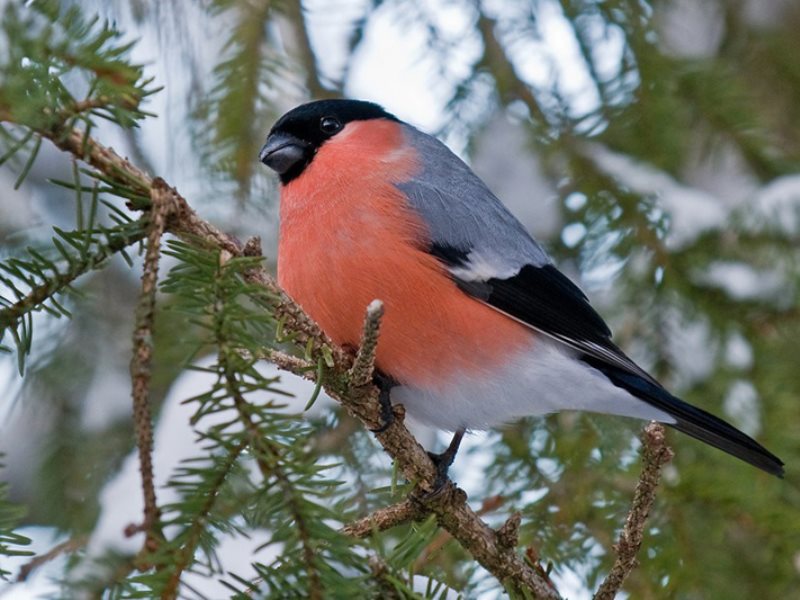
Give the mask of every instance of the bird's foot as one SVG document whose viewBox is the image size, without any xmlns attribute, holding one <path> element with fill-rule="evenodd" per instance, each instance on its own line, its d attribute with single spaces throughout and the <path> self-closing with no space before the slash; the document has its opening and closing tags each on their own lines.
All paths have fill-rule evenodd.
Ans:
<svg viewBox="0 0 800 600">
<path fill-rule="evenodd" d="M 391 389 L 397 385 L 397 382 L 390 377 L 376 370 L 373 376 L 374 383 L 379 389 L 379 398 L 381 413 L 381 425 L 374 429 L 369 430 L 374 433 L 380 433 L 386 431 L 389 427 L 395 421 L 395 417 L 390 395 Z"/>
<path fill-rule="evenodd" d="M 449 481 L 448 472 L 456 456 L 465 432 L 465 428 L 460 428 L 455 432 L 451 441 L 446 450 L 441 453 L 436 453 L 428 452 L 428 454 L 434 464 L 436 471 L 436 477 L 434 481 L 433 488 L 426 496 L 429 500 L 441 494 Z"/>
</svg>

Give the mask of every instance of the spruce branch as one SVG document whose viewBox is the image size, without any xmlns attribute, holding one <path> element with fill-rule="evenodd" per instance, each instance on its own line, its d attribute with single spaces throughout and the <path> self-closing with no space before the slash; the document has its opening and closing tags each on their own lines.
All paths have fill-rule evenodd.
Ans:
<svg viewBox="0 0 800 600">
<path fill-rule="evenodd" d="M 222 487 L 239 458 L 248 445 L 248 439 L 241 439 L 239 443 L 231 447 L 223 463 L 217 471 L 213 480 L 206 491 L 206 498 L 202 505 L 193 517 L 192 521 L 185 535 L 186 540 L 176 552 L 176 560 L 169 565 L 170 573 L 165 586 L 161 593 L 161 598 L 165 600 L 172 600 L 178 597 L 182 574 L 191 566 L 196 551 L 206 527 L 208 518 L 219 498 L 220 491 Z"/>
<path fill-rule="evenodd" d="M 82 257 L 76 257 L 68 263 L 63 271 L 57 271 L 42 284 L 33 288 L 23 297 L 12 304 L 0 309 L 0 330 L 14 326 L 19 320 L 32 311 L 36 310 L 45 302 L 64 290 L 79 277 L 87 272 L 100 266 L 112 255 L 144 239 L 145 235 L 144 221 L 140 220 L 136 222 L 129 232 L 118 232 L 111 230 L 107 232 L 107 243 L 95 252 Z"/>
<path fill-rule="evenodd" d="M 633 501 L 618 541 L 615 547 L 617 557 L 610 571 L 594 596 L 594 600 L 613 600 L 627 577 L 637 564 L 636 556 L 642 544 L 646 522 L 656 496 L 656 491 L 660 478 L 662 469 L 673 457 L 673 452 L 666 443 L 664 426 L 652 421 L 642 431 L 642 457 L 643 467 L 635 489 Z"/>
<path fill-rule="evenodd" d="M 9 483 L 0 480 L 0 557 L 12 557 L 31 556 L 35 553 L 24 548 L 32 543 L 30 539 L 15 530 L 28 512 L 25 508 L 14 503 L 9 500 Z M 3 568 L 4 564 L 0 563 L 0 581 L 8 581 L 11 572 Z M 0 459 L 4 455 L 0 454 Z M 0 467 L 4 466 L 1 462 Z"/>
<path fill-rule="evenodd" d="M 160 515 L 155 492 L 152 459 L 153 435 L 149 393 L 151 374 L 152 344 L 161 238 L 164 232 L 170 207 L 168 190 L 161 180 L 155 180 L 151 189 L 152 208 L 149 214 L 149 223 L 140 297 L 136 312 L 136 322 L 133 337 L 133 355 L 131 366 L 134 426 L 138 451 L 144 501 L 144 517 L 140 529 L 145 532 L 145 550 L 152 551 L 157 548 L 162 534 L 156 532 Z"/>
<path fill-rule="evenodd" d="M 312 600 L 322 600 L 324 596 L 316 561 L 316 553 L 311 544 L 311 535 L 295 489 L 282 466 L 280 448 L 264 435 L 252 416 L 254 411 L 240 390 L 233 373 L 226 369 L 225 376 L 228 392 L 231 396 L 247 434 L 246 439 L 252 451 L 259 469 L 265 481 L 274 478 L 285 496 L 285 502 L 297 528 L 308 578 L 308 597 Z"/>
<path fill-rule="evenodd" d="M 397 418 L 383 430 L 375 434 L 384 449 L 396 462 L 407 479 L 418 484 L 409 500 L 420 505 L 419 512 L 434 512 L 440 526 L 447 530 L 481 565 L 512 590 L 520 593 L 524 590 L 538 598 L 559 598 L 558 594 L 539 573 L 524 562 L 514 549 L 503 544 L 507 536 L 498 537 L 498 533 L 487 525 L 468 505 L 466 494 L 449 480 L 441 488 L 437 488 L 437 471 L 428 454 L 406 428 L 401 419 Z M 340 378 L 344 383 L 328 385 L 327 392 L 338 401 L 354 416 L 358 418 L 372 430 L 383 424 L 377 388 L 373 386 L 354 386 L 348 378 Z M 367 313 L 364 338 L 372 345 L 372 337 L 377 338 L 377 326 L 382 311 L 373 306 Z M 374 352 L 359 353 L 368 356 Z"/>
</svg>

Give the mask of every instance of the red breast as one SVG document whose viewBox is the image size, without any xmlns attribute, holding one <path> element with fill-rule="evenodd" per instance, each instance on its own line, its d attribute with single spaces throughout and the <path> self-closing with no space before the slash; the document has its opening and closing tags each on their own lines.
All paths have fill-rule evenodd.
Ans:
<svg viewBox="0 0 800 600">
<path fill-rule="evenodd" d="M 383 300 L 386 311 L 377 351 L 377 367 L 400 382 L 421 387 L 438 387 L 456 373 L 490 371 L 531 342 L 532 334 L 528 329 L 461 292 L 438 260 L 426 251 L 430 239 L 424 222 L 409 206 L 402 192 L 393 184 L 408 180 L 417 167 L 415 150 L 405 143 L 402 126 L 390 120 L 351 121 L 338 135 L 323 144 L 302 175 L 282 187 L 278 279 L 283 288 L 314 318 L 333 341 L 341 345 L 358 345 L 366 307 L 375 298 Z"/>
</svg>

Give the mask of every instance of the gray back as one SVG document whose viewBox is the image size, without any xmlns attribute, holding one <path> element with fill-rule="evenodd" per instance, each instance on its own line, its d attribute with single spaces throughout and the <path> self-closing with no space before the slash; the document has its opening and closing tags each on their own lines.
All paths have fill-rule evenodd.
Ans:
<svg viewBox="0 0 800 600">
<path fill-rule="evenodd" d="M 430 228 L 434 243 L 469 253 L 469 261 L 474 267 L 472 274 L 463 271 L 459 274 L 471 280 L 513 276 L 525 263 L 537 266 L 551 263 L 549 256 L 520 223 L 466 164 L 437 139 L 424 133 L 409 125 L 403 124 L 405 135 L 421 157 L 422 169 L 410 180 L 397 185 L 407 196 L 410 203 L 422 216 Z"/>
</svg>

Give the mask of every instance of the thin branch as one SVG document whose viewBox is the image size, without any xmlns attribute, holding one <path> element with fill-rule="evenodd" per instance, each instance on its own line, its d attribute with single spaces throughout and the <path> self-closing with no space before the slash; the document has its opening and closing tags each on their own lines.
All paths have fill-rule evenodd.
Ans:
<svg viewBox="0 0 800 600">
<path fill-rule="evenodd" d="M 400 502 L 377 510 L 372 513 L 345 526 L 340 530 L 345 534 L 357 538 L 365 538 L 371 535 L 418 519 L 428 514 L 417 502 L 406 499 Z"/>
<path fill-rule="evenodd" d="M 519 532 L 521 524 L 521 513 L 516 512 L 511 515 L 497 531 L 498 542 L 502 546 L 509 549 L 515 549 L 519 541 Z"/>
<path fill-rule="evenodd" d="M 76 260 L 69 262 L 67 268 L 63 271 L 55 274 L 41 285 L 30 290 L 27 295 L 6 307 L 0 309 L 0 330 L 13 325 L 21 318 L 49 299 L 69 286 L 78 277 L 102 264 L 108 257 L 144 239 L 146 230 L 142 229 L 129 234 L 108 234 L 108 243 L 96 252 L 83 258 L 76 257 Z"/>
<path fill-rule="evenodd" d="M 294 356 L 269 348 L 263 348 L 255 355 L 259 359 L 265 360 L 274 364 L 280 369 L 294 374 L 307 373 L 317 368 L 315 364 L 301 358 Z M 307 375 L 306 378 L 312 379 L 312 375 Z"/>
<path fill-rule="evenodd" d="M 153 182 L 151 194 L 152 205 L 146 253 L 144 261 L 140 299 L 136 311 L 136 323 L 133 336 L 133 355 L 131 366 L 134 426 L 138 450 L 144 500 L 144 517 L 141 528 L 146 534 L 145 548 L 150 551 L 157 549 L 159 537 L 156 530 L 160 514 L 155 493 L 152 460 L 153 437 L 149 393 L 151 370 L 153 327 L 161 238 L 166 226 L 169 204 L 166 200 L 167 191 L 159 179 Z"/>
<path fill-rule="evenodd" d="M 64 554 L 75 552 L 85 546 L 88 540 L 87 536 L 79 536 L 67 540 L 55 546 L 45 553 L 36 556 L 22 566 L 19 571 L 16 580 L 18 582 L 24 582 L 34 570 L 52 560 Z"/>
<path fill-rule="evenodd" d="M 233 375 L 226 368 L 225 373 L 227 391 L 233 399 L 240 418 L 243 422 L 247 433 L 247 441 L 252 450 L 257 465 L 266 482 L 269 478 L 274 477 L 285 496 L 286 505 L 293 518 L 297 528 L 309 582 L 308 595 L 309 600 L 323 600 L 323 589 L 316 563 L 316 553 L 311 544 L 311 535 L 297 500 L 294 487 L 286 474 L 280 466 L 280 451 L 261 431 L 258 425 L 251 417 L 252 408 L 241 392 Z"/>
<path fill-rule="evenodd" d="M 194 517 L 188 532 L 186 541 L 178 551 L 175 563 L 170 566 L 170 572 L 166 585 L 161 594 L 162 599 L 170 600 L 178 597 L 182 574 L 190 565 L 207 523 L 207 518 L 210 514 L 219 496 L 220 489 L 230 473 L 239 457 L 246 448 L 249 442 L 245 437 L 236 445 L 232 447 L 222 466 L 211 485 L 203 505 Z"/>
<path fill-rule="evenodd" d="M 452 535 L 446 530 L 441 530 L 421 552 L 415 561 L 415 571 L 420 570 L 424 567 L 429 558 L 445 545 L 449 541 L 453 539 Z M 476 514 L 481 517 L 496 510 L 504 504 L 505 500 L 501 495 L 497 495 L 485 498 Z M 498 531 L 498 537 L 501 539 L 505 536 L 502 534 L 503 526 Z"/>
<path fill-rule="evenodd" d="M 59 148 L 86 162 L 105 176 L 111 178 L 122 185 L 130 186 L 133 190 L 145 196 L 149 196 L 152 183 L 151 177 L 133 165 L 126 159 L 119 156 L 114 150 L 99 143 L 79 129 L 54 128 L 47 131 L 40 132 L 43 136 L 48 138 Z"/>
<path fill-rule="evenodd" d="M 627 577 L 637 564 L 636 556 L 642 544 L 645 526 L 650 511 L 655 499 L 662 468 L 673 458 L 673 452 L 666 444 L 664 427 L 656 422 L 652 422 L 644 428 L 642 435 L 642 471 L 635 489 L 633 501 L 624 526 L 615 548 L 617 557 L 609 573 L 594 596 L 594 600 L 613 600 Z"/>
</svg>

